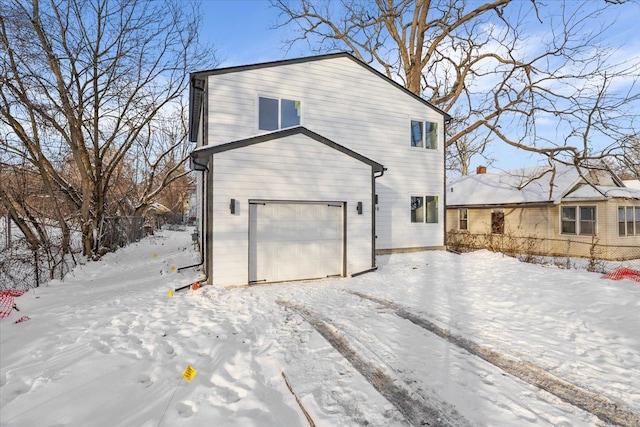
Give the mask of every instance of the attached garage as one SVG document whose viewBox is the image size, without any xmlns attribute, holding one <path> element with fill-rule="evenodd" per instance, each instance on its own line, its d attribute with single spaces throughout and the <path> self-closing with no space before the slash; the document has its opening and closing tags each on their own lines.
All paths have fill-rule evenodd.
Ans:
<svg viewBox="0 0 640 427">
<path fill-rule="evenodd" d="M 285 281 L 345 275 L 344 260 L 345 251 L 344 214 L 344 203 L 338 202 L 268 201 L 250 201 L 249 208 L 250 227 L 249 232 L 249 283 Z"/>
<path fill-rule="evenodd" d="M 204 246 L 205 270 L 210 284 L 231 285 L 323 278 L 333 276 L 349 276 L 375 268 L 375 179 L 384 173 L 382 165 L 302 127 L 296 127 L 222 145 L 201 147 L 192 153 L 193 164 L 205 173 L 205 197 Z"/>
</svg>

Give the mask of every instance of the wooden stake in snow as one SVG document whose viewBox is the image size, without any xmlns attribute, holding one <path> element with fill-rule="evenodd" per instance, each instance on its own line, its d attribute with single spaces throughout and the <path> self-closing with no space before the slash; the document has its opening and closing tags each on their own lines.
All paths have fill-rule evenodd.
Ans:
<svg viewBox="0 0 640 427">
<path fill-rule="evenodd" d="M 282 376 L 289 390 L 294 397 L 300 408 L 305 416 L 311 427 L 315 427 L 315 423 L 313 421 L 311 417 L 304 407 L 302 403 L 295 393 L 290 384 L 284 372 L 282 372 Z"/>
</svg>

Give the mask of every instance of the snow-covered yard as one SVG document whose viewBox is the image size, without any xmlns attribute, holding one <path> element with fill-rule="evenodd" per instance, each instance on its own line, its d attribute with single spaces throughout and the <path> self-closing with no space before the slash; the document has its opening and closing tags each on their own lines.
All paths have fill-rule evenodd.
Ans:
<svg viewBox="0 0 640 427">
<path fill-rule="evenodd" d="M 166 231 L 108 255 L 102 261 L 78 267 L 64 282 L 54 281 L 50 286 L 32 290 L 15 300 L 20 310 L 0 322 L 0 425 L 13 426 L 310 426 L 302 407 L 316 426 L 469 425 L 500 426 L 542 426 L 639 425 L 640 401 L 640 282 L 602 280 L 600 274 L 521 263 L 514 259 L 483 251 L 458 256 L 447 252 L 428 252 L 378 257 L 379 271 L 357 277 L 228 289 L 208 287 L 169 294 L 169 290 L 194 282 L 200 275 L 191 268 L 180 273 L 176 269 L 199 261 L 191 245 L 189 232 Z M 198 371 L 190 382 L 181 378 L 188 365 Z M 31 320 L 16 324 L 16 320 L 26 314 Z M 606 413 L 619 417 L 608 422 Z"/>
</svg>

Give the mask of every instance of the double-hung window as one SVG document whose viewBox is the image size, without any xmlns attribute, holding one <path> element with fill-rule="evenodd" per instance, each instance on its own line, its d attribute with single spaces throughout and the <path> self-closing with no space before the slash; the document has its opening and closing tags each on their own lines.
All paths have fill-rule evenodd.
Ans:
<svg viewBox="0 0 640 427">
<path fill-rule="evenodd" d="M 459 230 L 468 230 L 468 212 L 467 208 L 460 208 L 458 209 L 459 217 Z"/>
<path fill-rule="evenodd" d="M 438 223 L 438 196 L 411 196 L 411 223 Z"/>
<path fill-rule="evenodd" d="M 422 121 L 411 120 L 411 147 L 423 147 L 429 149 L 437 149 L 438 125 L 436 122 Z"/>
<path fill-rule="evenodd" d="M 282 99 L 263 97 L 259 97 L 258 106 L 258 128 L 261 130 L 276 130 L 300 125 L 300 112 L 301 108 L 300 101 L 286 99 Z"/>
<path fill-rule="evenodd" d="M 563 206 L 561 209 L 561 234 L 587 235 L 597 235 L 597 211 L 595 206 Z"/>
<path fill-rule="evenodd" d="M 618 206 L 618 221 L 619 235 L 620 237 L 631 236 L 640 236 L 640 206 L 632 207 L 634 206 Z"/>
</svg>

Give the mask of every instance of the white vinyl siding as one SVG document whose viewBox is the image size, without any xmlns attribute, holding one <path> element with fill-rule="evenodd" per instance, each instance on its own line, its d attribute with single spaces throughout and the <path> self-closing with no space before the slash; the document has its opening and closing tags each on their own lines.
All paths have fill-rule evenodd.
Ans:
<svg viewBox="0 0 640 427">
<path fill-rule="evenodd" d="M 249 200 L 295 201 L 333 201 L 346 203 L 347 276 L 372 268 L 372 172 L 370 166 L 303 135 L 299 134 L 215 154 L 211 170 L 214 175 L 213 204 L 211 212 L 214 218 L 213 235 L 213 283 L 223 285 L 248 283 L 249 223 Z M 229 203 L 232 198 L 238 201 L 236 214 L 230 214 Z M 357 201 L 363 203 L 363 214 L 359 216 L 356 210 Z"/>
<path fill-rule="evenodd" d="M 215 145 L 255 135 L 258 96 L 267 96 L 282 99 L 300 100 L 304 110 L 303 126 L 329 139 L 384 165 L 387 170 L 382 178 L 376 179 L 379 202 L 376 214 L 377 249 L 421 247 L 441 247 L 444 243 L 444 231 L 441 223 L 426 224 L 418 230 L 407 219 L 407 197 L 423 194 L 442 196 L 444 187 L 444 168 L 443 131 L 438 131 L 437 149 L 416 150 L 409 142 L 411 135 L 410 120 L 414 118 L 437 123 L 439 129 L 443 129 L 442 115 L 405 92 L 346 57 L 319 60 L 210 76 L 208 84 L 209 92 L 209 143 Z M 437 214 L 438 218 L 445 213 L 441 202 Z"/>
</svg>

